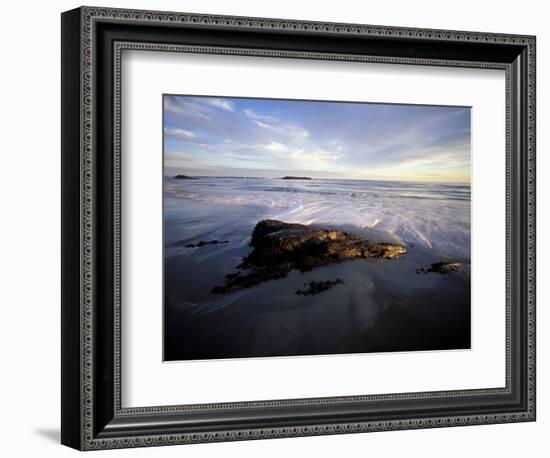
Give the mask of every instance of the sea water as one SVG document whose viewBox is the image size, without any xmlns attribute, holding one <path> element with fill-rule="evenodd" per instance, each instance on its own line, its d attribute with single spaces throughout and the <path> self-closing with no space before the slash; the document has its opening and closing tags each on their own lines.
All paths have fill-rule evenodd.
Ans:
<svg viewBox="0 0 550 458">
<path fill-rule="evenodd" d="M 470 336 L 470 186 L 466 184 L 443 184 L 408 182 L 333 179 L 287 180 L 275 178 L 201 177 L 186 180 L 166 177 L 164 183 L 165 360 L 369 352 L 468 348 Z M 345 230 L 379 242 L 403 243 L 409 252 L 398 261 L 358 260 L 327 266 L 304 273 L 293 271 L 286 278 L 221 295 L 212 293 L 212 287 L 223 285 L 225 275 L 234 272 L 241 261 L 252 249 L 249 244 L 252 231 L 257 222 L 267 218 Z M 416 271 L 442 259 L 461 261 L 465 267 L 457 274 L 420 274 Z M 344 280 L 329 291 L 307 297 L 295 294 L 306 282 L 332 280 Z M 225 242 L 196 248 L 188 245 L 215 240 Z"/>
</svg>

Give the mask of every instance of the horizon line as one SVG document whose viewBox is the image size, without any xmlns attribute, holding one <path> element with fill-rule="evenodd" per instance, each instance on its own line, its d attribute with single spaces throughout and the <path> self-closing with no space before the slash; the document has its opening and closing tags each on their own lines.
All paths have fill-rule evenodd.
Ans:
<svg viewBox="0 0 550 458">
<path fill-rule="evenodd" d="M 450 181 L 432 180 L 410 179 L 375 178 L 354 178 L 350 177 L 332 178 L 325 178 L 299 175 L 303 179 L 297 178 L 293 181 L 327 180 L 338 181 L 344 180 L 349 181 L 376 181 L 399 182 L 429 183 L 434 184 L 444 184 L 471 185 L 471 181 Z M 294 177 L 299 177 L 296 175 L 272 176 L 256 176 L 234 175 L 188 175 L 191 179 L 196 178 L 231 178 L 254 179 L 284 179 L 285 176 Z M 175 175 L 163 173 L 163 177 L 168 178 L 175 178 Z M 185 175 L 187 174 L 181 173 L 181 174 Z"/>
</svg>

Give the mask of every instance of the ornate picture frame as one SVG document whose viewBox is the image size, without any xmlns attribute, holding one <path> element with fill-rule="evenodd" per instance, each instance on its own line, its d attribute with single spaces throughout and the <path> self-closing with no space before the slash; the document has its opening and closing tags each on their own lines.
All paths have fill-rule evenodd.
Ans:
<svg viewBox="0 0 550 458">
<path fill-rule="evenodd" d="M 62 14 L 62 444 L 81 450 L 85 450 L 408 429 L 529 421 L 535 421 L 535 98 L 535 37 L 529 36 L 238 17 L 83 7 Z M 121 253 L 120 140 L 121 110 L 121 53 L 125 50 L 138 50 L 330 60 L 453 67 L 502 69 L 506 74 L 506 387 L 475 389 L 274 400 L 129 408 L 121 404 Z"/>
</svg>

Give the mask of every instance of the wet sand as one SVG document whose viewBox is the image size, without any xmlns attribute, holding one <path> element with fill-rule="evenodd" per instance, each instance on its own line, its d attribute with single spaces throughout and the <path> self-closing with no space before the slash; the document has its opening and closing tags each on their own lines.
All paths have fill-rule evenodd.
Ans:
<svg viewBox="0 0 550 458">
<path fill-rule="evenodd" d="M 467 262 L 460 271 L 446 274 L 432 273 L 417 273 L 417 269 L 441 260 L 441 253 L 416 245 L 408 247 L 408 253 L 398 260 L 359 259 L 321 267 L 305 273 L 293 271 L 285 278 L 265 282 L 255 286 L 223 294 L 212 294 L 212 287 L 223 284 L 225 275 L 234 271 L 240 260 L 250 252 L 249 239 L 255 224 L 261 219 L 270 216 L 268 210 L 244 206 L 227 207 L 188 202 L 180 209 L 180 200 L 168 198 L 165 202 L 165 338 L 164 357 L 165 361 L 253 357 L 338 354 L 377 352 L 470 349 L 470 271 Z M 311 281 L 333 281 L 337 278 L 343 281 L 316 295 L 295 294 Z M 337 226 L 375 241 L 395 241 L 392 234 L 350 226 Z M 186 247 L 201 240 L 222 240 L 230 243 Z"/>
</svg>

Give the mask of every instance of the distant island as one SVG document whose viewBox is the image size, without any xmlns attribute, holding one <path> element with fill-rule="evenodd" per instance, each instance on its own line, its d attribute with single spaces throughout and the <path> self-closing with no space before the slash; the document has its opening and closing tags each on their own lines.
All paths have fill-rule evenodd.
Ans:
<svg viewBox="0 0 550 458">
<path fill-rule="evenodd" d="M 313 179 L 311 177 L 295 176 L 285 176 L 281 178 L 287 180 L 309 180 Z"/>
<path fill-rule="evenodd" d="M 189 176 L 181 174 L 179 174 L 173 177 L 176 179 L 194 179 L 194 177 Z"/>
</svg>

